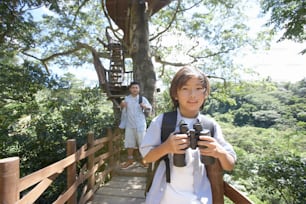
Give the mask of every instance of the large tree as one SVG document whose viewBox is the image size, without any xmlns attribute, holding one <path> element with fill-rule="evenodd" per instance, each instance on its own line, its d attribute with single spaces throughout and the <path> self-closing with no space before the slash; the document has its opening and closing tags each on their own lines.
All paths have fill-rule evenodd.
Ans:
<svg viewBox="0 0 306 204">
<path fill-rule="evenodd" d="M 105 73 L 109 65 L 109 53 L 106 48 L 109 42 L 106 30 L 111 31 L 111 37 L 122 43 L 127 51 L 126 57 L 131 57 L 133 63 L 132 67 L 134 79 L 141 82 L 143 94 L 153 102 L 157 77 L 163 75 L 165 69 L 170 69 L 187 64 L 192 64 L 202 68 L 207 74 L 229 79 L 237 77 L 237 67 L 233 62 L 233 57 L 243 46 L 254 46 L 257 39 L 249 35 L 249 27 L 246 23 L 246 9 L 248 1 L 241 2 L 236 0 L 226 1 L 203 0 L 177 1 L 168 1 L 168 5 L 153 15 L 154 11 L 150 9 L 153 1 L 134 0 L 128 1 L 130 9 L 128 11 L 129 25 L 127 30 L 123 32 L 110 17 L 105 6 L 108 2 L 118 3 L 119 1 L 110 0 L 96 1 L 65 1 L 39 1 L 35 4 L 30 1 L 13 2 L 9 1 L 2 1 L 1 5 L 9 10 L 6 19 L 11 16 L 30 16 L 26 19 L 21 19 L 21 22 L 29 22 L 28 27 L 24 28 L 20 22 L 17 27 L 26 31 L 17 33 L 29 34 L 23 38 L 32 41 L 25 45 L 14 39 L 17 35 L 13 27 L 1 25 L 11 32 L 11 36 L 4 32 L 0 35 L 5 43 L 10 42 L 17 43 L 19 47 L 19 57 L 26 59 L 34 59 L 40 61 L 48 72 L 51 66 L 56 66 L 64 69 L 70 67 L 93 66 L 97 73 L 101 87 L 106 82 Z M 35 12 L 27 10 L 43 6 L 38 12 L 50 11 L 40 17 L 31 18 Z M 128 43 L 125 42 L 128 31 Z"/>
</svg>

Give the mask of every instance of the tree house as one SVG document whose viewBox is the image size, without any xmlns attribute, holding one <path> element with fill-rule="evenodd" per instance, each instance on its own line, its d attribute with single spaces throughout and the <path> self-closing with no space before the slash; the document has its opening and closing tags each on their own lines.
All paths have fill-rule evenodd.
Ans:
<svg viewBox="0 0 306 204">
<path fill-rule="evenodd" d="M 141 4 L 145 4 L 148 15 L 151 16 L 157 12 L 165 6 L 171 2 L 171 0 L 106 0 L 106 8 L 107 12 L 110 17 L 114 22 L 123 32 L 123 40 L 117 40 L 113 39 L 106 33 L 108 39 L 108 43 L 107 48 L 109 52 L 110 58 L 110 62 L 109 69 L 105 71 L 105 84 L 103 84 L 108 97 L 111 100 L 115 103 L 119 104 L 123 97 L 128 94 L 128 86 L 133 80 L 133 71 L 126 71 L 125 66 L 125 58 L 127 54 L 127 50 L 129 50 L 131 45 L 130 41 L 132 33 L 131 24 L 131 10 L 132 4 L 138 3 Z"/>
</svg>

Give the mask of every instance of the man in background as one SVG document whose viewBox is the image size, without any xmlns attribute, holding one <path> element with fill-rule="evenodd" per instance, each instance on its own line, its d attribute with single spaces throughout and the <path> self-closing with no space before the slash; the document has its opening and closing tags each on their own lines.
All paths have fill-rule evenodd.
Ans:
<svg viewBox="0 0 306 204">
<path fill-rule="evenodd" d="M 146 132 L 147 125 L 145 116 L 144 111 L 151 111 L 152 107 L 148 100 L 143 96 L 139 95 L 140 91 L 140 84 L 137 82 L 132 82 L 129 87 L 130 94 L 122 101 L 120 105 L 122 109 L 122 114 L 120 128 L 125 128 L 125 141 L 124 143 L 127 150 L 127 161 L 121 164 L 121 169 L 125 169 L 135 164 L 134 154 L 134 150 L 138 150 L 139 147 Z M 148 166 L 142 164 L 146 167 Z"/>
</svg>

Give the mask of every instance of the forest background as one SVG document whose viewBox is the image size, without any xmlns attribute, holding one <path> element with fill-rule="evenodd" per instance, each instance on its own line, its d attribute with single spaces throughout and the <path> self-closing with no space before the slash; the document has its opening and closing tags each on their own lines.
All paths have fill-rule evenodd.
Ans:
<svg viewBox="0 0 306 204">
<path fill-rule="evenodd" d="M 190 16 L 195 24 L 188 26 L 178 19 L 172 30 L 168 30 L 167 35 L 177 34 L 191 43 L 184 46 L 177 41 L 172 45 L 163 46 L 162 39 L 158 39 L 152 47 L 152 55 L 158 57 L 160 65 L 155 68 L 163 87 L 163 91 L 155 94 L 155 115 L 171 109 L 168 88 L 170 79 L 179 66 L 192 62 L 197 66 L 203 67 L 203 71 L 211 76 L 212 93 L 202 112 L 213 117 L 221 124 L 225 137 L 234 147 L 238 155 L 238 160 L 234 171 L 226 174 L 224 178 L 238 189 L 244 192 L 256 203 L 305 203 L 305 175 L 306 92 L 306 78 L 296 82 L 275 82 L 268 78 L 249 81 L 241 81 L 241 74 L 249 73 L 249 69 L 233 62 L 232 57 L 241 51 L 240 47 L 247 45 L 255 49 L 269 47 L 269 41 L 276 31 L 270 27 L 259 32 L 253 39 L 249 38 L 247 26 L 240 22 L 242 8 L 236 8 L 235 1 L 220 2 L 208 1 L 204 16 L 202 11 Z M 88 9 L 99 6 L 101 1 L 92 3 L 81 15 L 79 19 L 66 15 L 65 11 L 76 11 L 77 6 L 67 3 L 58 5 L 48 1 L 37 2 L 25 1 L 16 6 L 10 1 L 2 1 L 0 5 L 2 18 L 1 25 L 1 64 L 0 87 L 1 91 L 0 104 L 0 158 L 19 156 L 21 160 L 21 177 L 65 157 L 65 143 L 67 139 L 76 138 L 79 147 L 85 143 L 87 131 L 94 131 L 97 138 L 105 134 L 106 127 L 116 127 L 112 104 L 100 87 L 88 87 L 80 80 L 71 74 L 60 76 L 49 74 L 42 60 L 66 47 L 71 43 L 81 39 L 86 40 L 83 36 L 101 34 L 106 26 L 98 19 L 103 18 L 98 14 L 87 15 Z M 55 60 L 49 63 L 63 69 L 69 66 L 77 67 L 88 65 L 90 61 L 85 52 L 80 51 L 72 56 L 60 56 L 58 61 Z M 58 11 L 58 15 L 45 15 L 42 21 L 36 22 L 31 20 L 30 13 L 26 12 L 12 20 L 9 11 L 21 11 L 30 9 L 30 3 L 34 6 L 46 5 L 50 10 Z M 64 177 L 60 177 L 39 199 L 38 203 L 51 203 L 64 188 Z M 154 17 L 151 21 L 157 25 L 164 25 L 166 21 L 160 21 L 159 17 Z M 171 7 L 159 14 L 169 18 Z M 223 27 L 224 16 L 234 24 Z M 214 16 L 208 11 L 212 8 L 218 10 L 218 15 Z M 301 33 L 301 39 L 295 37 L 296 41 L 305 41 L 305 34 Z M 193 43 L 202 45 L 192 53 Z M 93 33 L 93 24 L 102 27 Z M 201 1 L 191 1 L 188 3 L 204 3 Z M 188 56 L 182 63 L 181 56 Z M 88 39 L 90 45 L 97 43 Z M 79 25 L 71 24 L 77 20 Z M 59 29 L 59 25 L 68 27 Z M 239 6 L 246 5 L 239 1 Z M 205 26 L 197 23 L 205 22 Z M 58 17 L 65 14 L 66 18 Z M 185 23 L 191 23 L 185 19 Z"/>
</svg>

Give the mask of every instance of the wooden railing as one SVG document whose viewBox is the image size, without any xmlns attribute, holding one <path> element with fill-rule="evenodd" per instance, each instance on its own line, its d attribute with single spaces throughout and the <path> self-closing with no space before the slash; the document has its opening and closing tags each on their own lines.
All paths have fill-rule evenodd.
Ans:
<svg viewBox="0 0 306 204">
<path fill-rule="evenodd" d="M 65 169 L 67 174 L 66 185 L 66 190 L 52 203 L 57 204 L 67 203 L 68 204 L 85 204 L 92 200 L 94 194 L 98 188 L 110 178 L 117 165 L 120 160 L 120 156 L 122 136 L 120 129 L 113 131 L 108 129 L 106 137 L 94 140 L 94 133 L 89 133 L 87 137 L 87 144 L 83 145 L 79 150 L 76 150 L 76 139 L 71 139 L 67 141 L 67 157 L 61 160 L 20 179 L 20 161 L 18 157 L 5 158 L 0 160 L 0 204 L 25 204 L 34 203 Z M 229 184 L 223 181 L 222 170 L 220 165 L 216 165 L 212 169 L 208 170 L 212 184 L 214 203 L 224 203 L 223 195 L 227 197 L 236 204 L 252 204 L 254 203 L 239 191 Z M 84 185 L 81 195 L 77 195 L 80 184 Z M 82 160 L 84 164 L 78 171 L 77 166 Z"/>
<path fill-rule="evenodd" d="M 92 132 L 88 134 L 88 139 L 87 144 L 83 145 L 79 150 L 76 150 L 76 139 L 71 139 L 67 141 L 67 157 L 61 160 L 22 178 L 20 178 L 20 161 L 19 157 L 13 157 L 2 159 L 0 161 L 0 204 L 23 204 L 34 203 L 59 175 L 65 170 L 67 171 L 67 189 L 53 203 L 63 204 L 61 203 L 75 204 L 77 203 L 82 204 L 92 200 L 94 193 L 112 172 L 116 166 L 120 156 L 121 138 L 120 130 L 118 128 L 114 131 L 108 129 L 107 136 L 100 139 L 94 140 L 94 135 Z M 77 164 L 82 160 L 87 161 L 79 171 L 77 169 Z M 81 195 L 77 195 L 80 184 L 84 184 Z M 106 152 L 101 151 L 103 147 L 107 148 Z M 100 171 L 98 171 L 103 164 L 104 168 Z M 99 154 L 95 154 L 99 151 Z M 24 196 L 19 195 L 24 194 Z"/>
</svg>

